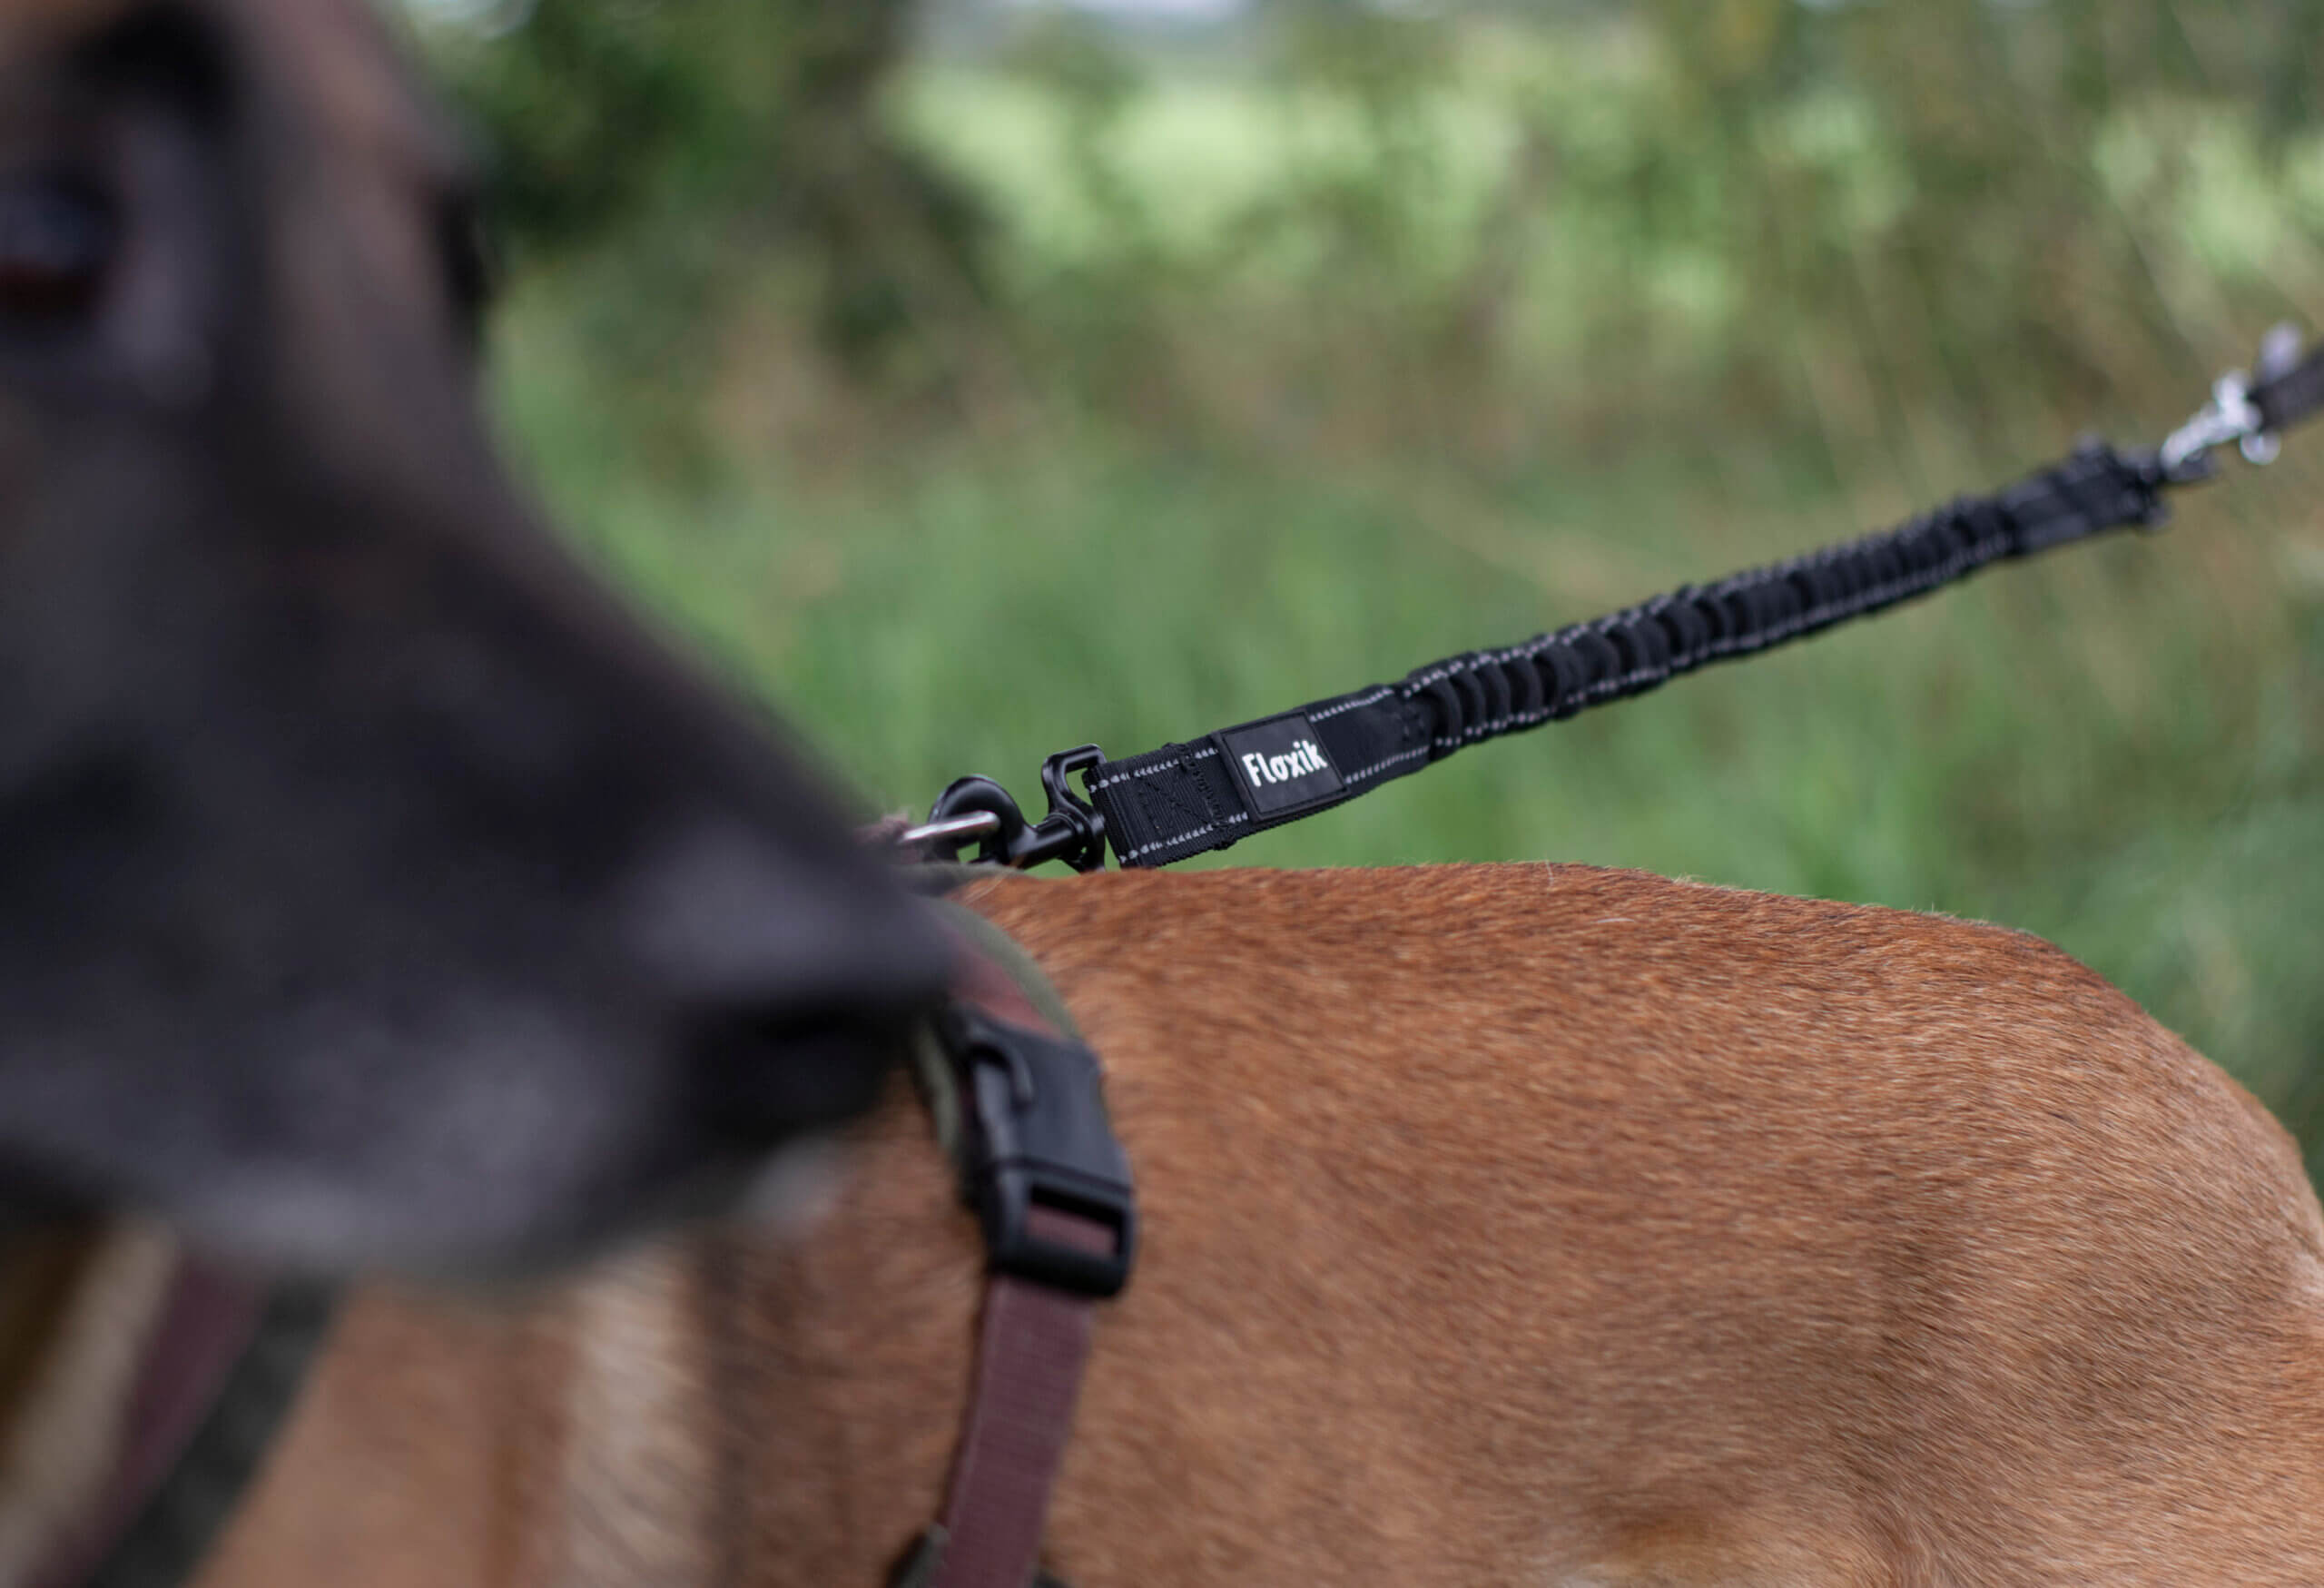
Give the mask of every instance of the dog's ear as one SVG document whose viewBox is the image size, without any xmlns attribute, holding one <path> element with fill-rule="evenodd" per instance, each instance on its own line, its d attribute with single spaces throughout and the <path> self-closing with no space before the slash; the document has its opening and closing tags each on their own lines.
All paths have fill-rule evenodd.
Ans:
<svg viewBox="0 0 2324 1588">
<path fill-rule="evenodd" d="M 52 0 L 0 34 L 0 1180 L 15 1197 L 145 1208 L 238 1249 L 321 1265 L 492 1263 L 588 1238 L 744 1171 L 796 1138 L 869 1106 L 902 1030 L 940 991 L 947 952 L 923 912 L 852 843 L 841 804 L 797 747 L 704 685 L 566 561 L 502 478 L 476 415 L 461 256 L 446 242 L 462 178 L 378 23 L 354 0 Z"/>
</svg>

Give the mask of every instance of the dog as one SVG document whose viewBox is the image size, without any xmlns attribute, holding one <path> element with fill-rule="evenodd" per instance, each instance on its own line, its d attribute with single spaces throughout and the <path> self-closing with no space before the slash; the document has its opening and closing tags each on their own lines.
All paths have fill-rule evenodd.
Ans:
<svg viewBox="0 0 2324 1588">
<path fill-rule="evenodd" d="M 492 458 L 475 409 L 473 320 L 479 307 L 471 197 L 455 143 L 412 94 L 382 22 L 349 0 L 11 0 L 0 12 L 0 908 L 20 926 L 0 964 L 0 1160 L 24 1197 L 155 1209 L 196 1236 L 265 1258 L 330 1267 L 494 1265 L 510 1250 L 575 1248 L 645 1204 L 676 1207 L 872 1099 L 896 1036 L 941 989 L 947 949 L 853 840 L 843 805 L 799 749 L 695 677 L 560 557 Z"/>
<path fill-rule="evenodd" d="M 466 177 L 379 25 L 353 0 L 12 0 L 0 38 L 0 1159 L 11 1215 L 0 1269 L 0 1584 L 49 1583 L 54 1537 L 116 1464 L 177 1250 L 354 1278 L 278 1436 L 192 1579 L 210 1588 L 312 1584 L 877 1584 L 940 1508 L 969 1392 L 985 1254 L 899 1052 L 960 969 L 934 914 L 851 841 L 842 804 L 796 745 L 728 703 L 567 567 L 493 463 L 474 411 Z M 2030 937 L 1956 921 L 1542 864 L 1364 872 L 980 879 L 958 896 L 1030 954 L 1099 1055 L 1144 1210 L 1137 1277 L 1102 1314 L 1045 1536 L 1044 1568 L 1077 1588 L 1289 1584 L 2311 1584 L 2324 1581 L 2324 1219 L 2289 1138 L 2248 1095 L 2093 974 Z M 683 1222 L 753 1183 L 761 1218 Z"/>
</svg>

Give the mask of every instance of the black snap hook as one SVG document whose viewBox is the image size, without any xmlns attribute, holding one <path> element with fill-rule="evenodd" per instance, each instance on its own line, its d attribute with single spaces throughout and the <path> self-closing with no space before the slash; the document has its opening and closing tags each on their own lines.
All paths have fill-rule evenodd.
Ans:
<svg viewBox="0 0 2324 1588">
<path fill-rule="evenodd" d="M 1085 873 L 1104 866 L 1105 830 L 1103 817 L 1070 786 L 1069 777 L 1092 770 L 1105 761 L 1099 746 L 1088 745 L 1048 757 L 1040 774 L 1049 810 L 1039 824 L 1029 824 L 1011 794 L 995 781 L 977 774 L 960 778 L 946 788 L 934 804 L 926 824 L 905 833 L 900 841 L 940 860 L 957 863 L 960 851 L 972 842 L 977 844 L 976 863 L 1025 869 L 1059 860 Z"/>
</svg>

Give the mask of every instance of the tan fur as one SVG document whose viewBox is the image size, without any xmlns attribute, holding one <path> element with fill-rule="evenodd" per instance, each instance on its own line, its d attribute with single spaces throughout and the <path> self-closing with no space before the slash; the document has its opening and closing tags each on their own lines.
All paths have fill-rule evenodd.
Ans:
<svg viewBox="0 0 2324 1588">
<path fill-rule="evenodd" d="M 1049 1538 L 1054 1566 L 1078 1588 L 1210 1588 L 1216 1584 L 2284 1584 L 2324 1583 L 2324 1222 L 2289 1140 L 2240 1090 L 2086 970 L 2030 937 L 1942 919 L 1731 892 L 1576 867 L 1514 866 L 1345 873 L 1226 873 L 991 883 L 970 896 L 1040 958 L 1102 1054 L 1147 1219 L 1139 1276 L 1103 1320 Z M 938 1504 L 972 1343 L 979 1253 L 921 1112 L 903 1086 L 851 1139 L 834 1212 L 812 1234 L 707 1235 L 640 1253 L 522 1311 L 376 1297 L 359 1303 L 205 1587 L 444 1583 L 872 1584 Z"/>
<path fill-rule="evenodd" d="M 143 1226 L 123 1225 L 98 1236 L 72 1232 L 22 1237 L 0 1276 L 0 1313 L 9 1332 L 0 1349 L 29 1361 L 22 1373 L 11 1373 L 0 1435 L 0 1583 L 20 1583 L 63 1534 L 83 1520 L 117 1457 L 123 1420 L 146 1343 L 165 1299 L 174 1253 L 166 1237 Z"/>
</svg>

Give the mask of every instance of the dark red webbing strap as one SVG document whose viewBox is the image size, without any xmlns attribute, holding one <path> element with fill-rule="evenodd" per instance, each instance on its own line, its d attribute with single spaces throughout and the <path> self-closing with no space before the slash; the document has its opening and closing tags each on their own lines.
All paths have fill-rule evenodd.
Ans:
<svg viewBox="0 0 2324 1588">
<path fill-rule="evenodd" d="M 946 1542 L 930 1588 L 1028 1588 L 1035 1574 L 1051 1494 L 1070 1433 L 1080 1381 L 1090 1351 L 1096 1304 L 1091 1299 L 1015 1277 L 999 1275 L 987 1284 L 976 1374 L 943 1518 Z M 1054 1209 L 1036 1208 L 1029 1215 L 1044 1238 L 1096 1251 L 1111 1250 L 1114 1236 L 1101 1226 Z"/>
<path fill-rule="evenodd" d="M 332 1297 L 327 1287 L 302 1282 L 267 1283 L 191 1256 L 179 1256 L 123 1412 L 121 1432 L 104 1482 L 27 1578 L 28 1588 L 178 1588 L 192 1580 L 262 1464 L 330 1324 Z"/>
<path fill-rule="evenodd" d="M 1088 1297 L 1010 1275 L 995 1274 L 987 1281 L 973 1378 L 933 1554 L 922 1588 L 1028 1588 L 1034 1581 L 1052 1494 L 1069 1438 L 1082 1376 L 1091 1352 L 1097 1301 Z M 1029 995 L 1009 970 L 963 935 L 952 988 L 955 1001 L 1000 1021 L 1058 1040 L 1070 1040 Z M 1029 1228 L 1045 1240 L 1097 1253 L 1112 1252 L 1118 1237 L 1107 1226 L 1058 1208 L 1036 1205 L 1026 1213 Z"/>
<path fill-rule="evenodd" d="M 54 1549 L 31 1580 L 34 1588 L 76 1588 L 91 1576 L 178 1460 L 235 1364 L 258 1329 L 267 1297 L 263 1287 L 181 1257 L 125 1414 L 122 1442 L 111 1475 L 92 1513 Z"/>
</svg>

